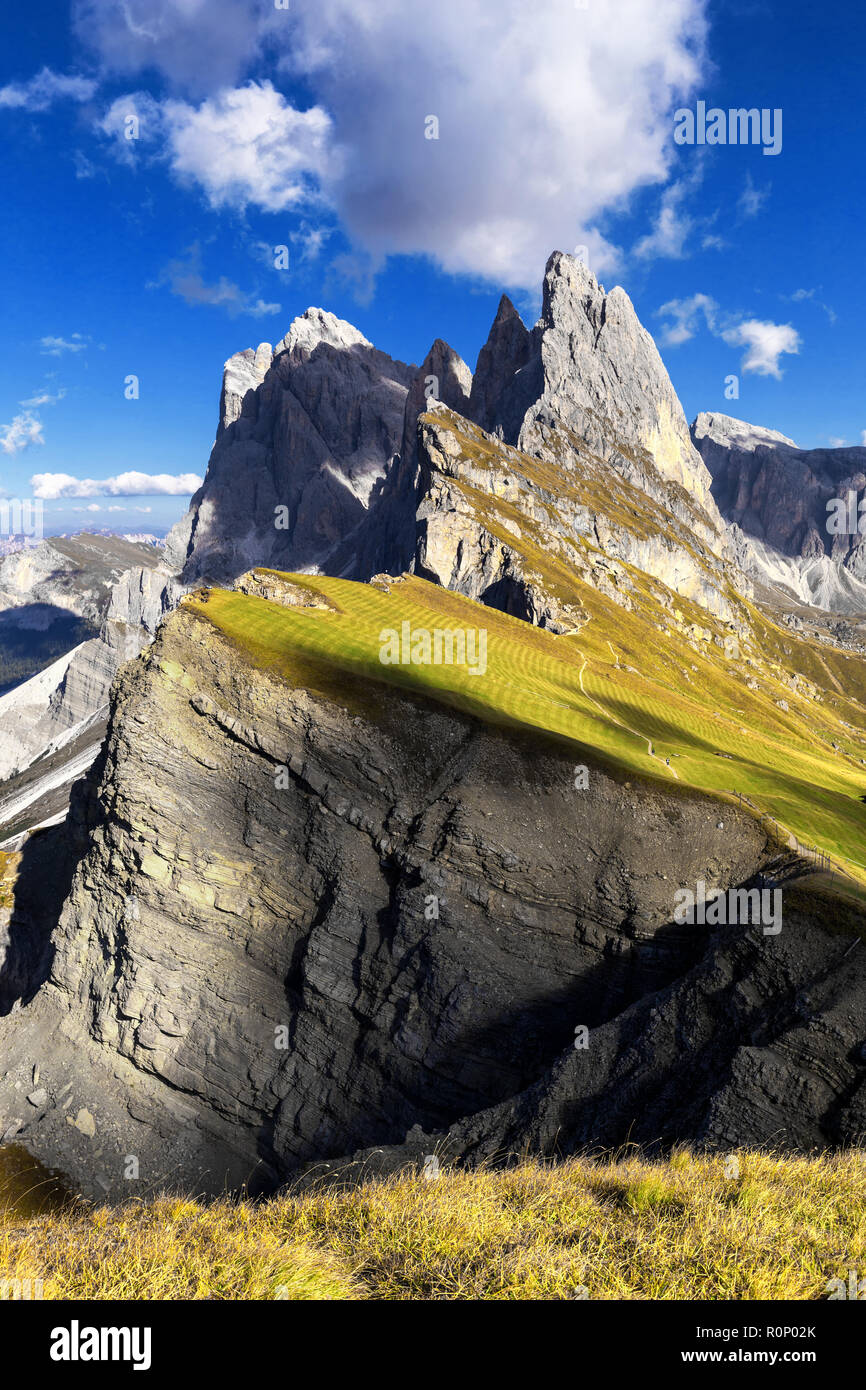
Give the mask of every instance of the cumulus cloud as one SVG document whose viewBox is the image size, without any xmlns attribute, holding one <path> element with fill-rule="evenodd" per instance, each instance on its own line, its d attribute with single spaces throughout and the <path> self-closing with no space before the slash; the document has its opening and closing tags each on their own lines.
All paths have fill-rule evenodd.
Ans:
<svg viewBox="0 0 866 1390">
<path fill-rule="evenodd" d="M 79 479 L 71 475 L 62 473 L 45 473 L 33 475 L 30 480 L 30 487 L 34 497 L 49 500 L 103 496 L 131 496 L 152 495 L 189 496 L 201 486 L 202 478 L 192 473 L 176 475 L 163 474 L 151 475 L 139 472 L 130 471 L 107 479 Z"/>
<path fill-rule="evenodd" d="M 749 319 L 724 330 L 720 336 L 730 345 L 743 346 L 746 350 L 741 363 L 741 371 L 781 378 L 782 372 L 779 361 L 783 354 L 799 354 L 802 340 L 799 333 L 789 324 L 778 324 L 768 321 Z"/>
<path fill-rule="evenodd" d="M 431 15 L 407 16 L 406 0 L 323 0 L 282 12 L 237 0 L 77 0 L 77 23 L 111 71 L 129 73 L 158 68 L 182 94 L 161 103 L 163 153 L 177 177 L 200 187 L 212 206 L 283 211 L 318 198 L 337 211 L 356 249 L 376 264 L 391 254 L 426 254 L 447 271 L 478 274 L 514 286 L 536 287 L 549 251 L 587 245 L 594 270 L 614 265 L 618 253 L 603 233 L 606 213 L 622 209 L 636 189 L 667 179 L 674 155 L 670 114 L 695 88 L 702 68 L 705 0 L 619 0 L 614 24 L 607 5 L 527 4 L 521 0 L 440 0 Z M 308 109 L 295 107 L 269 81 L 237 86 L 259 53 L 278 57 L 278 68 L 311 95 Z M 672 194 L 642 255 L 680 253 L 688 219 Z"/>
<path fill-rule="evenodd" d="M 56 101 L 65 99 L 80 102 L 90 100 L 97 88 L 97 83 L 91 79 L 54 73 L 50 68 L 44 66 L 43 70 L 25 83 L 13 83 L 0 87 L 0 108 L 17 108 L 32 112 L 41 112 L 50 108 Z"/>
<path fill-rule="evenodd" d="M 696 293 L 690 297 L 670 300 L 657 311 L 659 317 L 668 318 L 668 323 L 663 326 L 661 334 L 661 343 L 676 347 L 694 337 L 702 322 L 714 332 L 718 306 L 715 300 L 703 293 Z"/>
<path fill-rule="evenodd" d="M 9 424 L 0 425 L 0 451 L 8 455 L 16 454 L 35 444 L 40 445 L 44 443 L 41 421 L 36 417 L 27 411 L 15 416 Z"/>
<path fill-rule="evenodd" d="M 199 183 L 213 208 L 256 206 L 270 212 L 279 212 L 317 199 L 321 186 L 332 178 L 340 163 L 332 143 L 332 120 L 319 105 L 304 111 L 297 110 L 267 81 L 220 93 L 196 108 L 182 101 L 167 101 L 163 109 L 172 170 L 181 180 Z"/>
<path fill-rule="evenodd" d="M 180 259 L 170 262 L 154 285 L 169 284 L 172 293 L 180 297 L 189 305 L 207 305 L 224 308 L 232 318 L 242 314 L 259 317 L 281 313 L 281 305 L 256 298 L 242 291 L 236 284 L 224 277 L 214 284 L 206 284 L 201 271 L 199 246 L 191 247 L 187 259 Z"/>
<path fill-rule="evenodd" d="M 200 92 L 236 81 L 260 49 L 268 27 L 261 0 L 123 0 L 74 0 L 72 10 L 74 25 L 79 39 L 97 53 L 103 66 L 113 74 L 126 75 L 152 67 L 160 69 L 173 85 Z M 295 21 L 295 13 L 273 13 L 272 21 L 279 19 L 276 32 Z"/>
<path fill-rule="evenodd" d="M 689 297 L 669 301 L 657 311 L 657 316 L 668 321 L 662 327 L 660 338 L 664 345 L 677 346 L 693 338 L 702 326 L 731 346 L 737 346 L 745 349 L 740 368 L 743 373 L 753 373 L 781 378 L 780 357 L 786 354 L 798 354 L 802 345 L 800 334 L 792 325 L 754 319 L 739 319 L 730 314 L 722 314 L 717 303 L 712 297 L 699 292 Z"/>
</svg>

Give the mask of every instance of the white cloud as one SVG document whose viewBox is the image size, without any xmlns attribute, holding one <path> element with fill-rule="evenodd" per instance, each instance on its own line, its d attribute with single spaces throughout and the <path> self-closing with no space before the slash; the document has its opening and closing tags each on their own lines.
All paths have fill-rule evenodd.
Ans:
<svg viewBox="0 0 866 1390">
<path fill-rule="evenodd" d="M 0 87 L 0 108 L 17 108 L 32 112 L 46 111 L 57 100 L 66 99 L 81 102 L 89 100 L 97 89 L 97 83 L 90 79 L 53 73 L 51 69 L 45 67 L 37 75 L 23 83 L 13 83 Z"/>
<path fill-rule="evenodd" d="M 663 345 L 677 346 L 691 339 L 703 324 L 713 335 L 723 339 L 728 345 L 746 348 L 740 367 L 741 372 L 775 376 L 779 380 L 783 374 L 778 360 L 782 355 L 799 353 L 802 342 L 799 332 L 791 325 L 753 319 L 737 320 L 734 315 L 720 313 L 719 306 L 713 298 L 703 293 L 696 293 L 690 297 L 668 301 L 657 312 L 657 316 L 668 320 L 662 327 L 660 338 Z"/>
<path fill-rule="evenodd" d="M 114 153 L 121 162 L 132 165 L 139 148 L 165 138 L 165 123 L 162 105 L 146 92 L 133 92 L 115 99 L 97 124 L 97 129 L 114 141 Z"/>
<path fill-rule="evenodd" d="M 41 421 L 28 411 L 14 417 L 10 424 L 0 425 L 0 451 L 11 455 L 22 451 L 34 444 L 40 445 L 44 443 Z"/>
<path fill-rule="evenodd" d="M 75 332 L 69 340 L 59 336 L 45 336 L 40 341 L 42 355 L 59 356 L 66 352 L 77 353 L 85 350 L 90 340 Z"/>
<path fill-rule="evenodd" d="M 258 50 L 266 27 L 261 0 L 122 0 L 73 0 L 73 20 L 79 39 L 98 53 L 106 70 L 123 76 L 152 66 L 161 70 L 173 84 L 199 91 L 236 82 Z M 294 12 L 274 12 L 271 2 L 272 22 L 278 19 L 277 32 L 296 21 Z"/>
<path fill-rule="evenodd" d="M 779 363 L 780 356 L 784 354 L 798 354 L 802 341 L 799 333 L 789 324 L 776 324 L 772 322 L 750 319 L 724 330 L 720 336 L 730 345 L 743 346 L 746 350 L 741 363 L 741 371 L 781 378 L 782 372 Z"/>
<path fill-rule="evenodd" d="M 523 0 L 440 0 L 434 11 L 408 15 L 405 0 L 324 0 L 283 11 L 240 0 L 77 0 L 77 25 L 112 71 L 132 73 L 155 67 L 201 102 L 172 98 L 162 103 L 162 150 L 177 178 L 200 186 L 212 206 L 282 211 L 319 198 L 339 214 L 355 249 L 377 264 L 392 254 L 426 254 L 447 271 L 468 272 L 514 286 L 536 286 L 550 250 L 586 244 L 597 271 L 613 266 L 618 254 L 603 233 L 603 219 L 638 189 L 667 179 L 674 155 L 671 114 L 696 88 L 703 62 L 705 0 L 619 0 L 613 24 L 609 5 L 594 4 L 583 10 L 567 2 L 528 7 Z M 298 110 L 267 82 L 237 87 L 257 51 L 280 54 L 280 68 L 310 92 L 310 109 Z M 671 193 L 642 255 L 652 254 L 653 243 L 680 255 L 689 220 Z M 439 140 L 425 139 L 425 117 L 439 118 Z"/>
<path fill-rule="evenodd" d="M 837 320 L 838 316 L 832 307 L 828 305 L 819 299 L 816 299 L 817 289 L 813 287 L 809 289 L 802 288 L 798 289 L 790 296 L 779 296 L 783 299 L 788 299 L 793 302 L 813 301 L 823 310 L 831 324 L 835 324 Z"/>
<path fill-rule="evenodd" d="M 86 509 L 89 512 L 98 512 L 102 510 L 100 504 L 96 503 L 89 503 Z"/>
<path fill-rule="evenodd" d="M 714 332 L 716 311 L 719 307 L 714 299 L 702 293 L 696 293 L 688 298 L 670 300 L 657 311 L 658 316 L 671 320 L 663 328 L 661 334 L 661 343 L 668 345 L 675 346 L 687 341 L 693 337 L 703 321 L 710 330 Z"/>
<path fill-rule="evenodd" d="M 180 297 L 189 305 L 207 305 L 225 308 L 231 317 L 245 314 L 254 317 L 280 314 L 281 304 L 268 302 L 245 293 L 234 283 L 222 276 L 215 284 L 207 284 L 203 278 L 200 266 L 200 253 L 198 245 L 193 245 L 186 260 L 177 259 L 169 264 L 154 284 L 169 284 L 172 293 Z"/>
<path fill-rule="evenodd" d="M 47 392 L 43 392 L 25 400 L 20 401 L 19 404 L 23 407 L 32 409 L 54 404 L 58 402 L 64 398 L 66 394 L 65 388 L 61 388 L 57 393 L 53 394 Z"/>
<path fill-rule="evenodd" d="M 652 232 L 643 237 L 635 246 L 633 254 L 640 259 L 660 257 L 679 259 L 685 255 L 685 242 L 695 225 L 694 219 L 682 210 L 682 205 L 693 183 L 678 181 L 671 185 L 664 191 Z"/>
<path fill-rule="evenodd" d="M 272 213 L 316 200 L 320 187 L 334 175 L 340 162 L 333 148 L 331 119 L 319 105 L 305 111 L 295 110 L 268 81 L 220 93 L 197 108 L 180 101 L 167 101 L 163 108 L 172 169 L 181 180 L 197 182 L 204 190 L 211 206 L 243 208 L 250 203 Z"/>
<path fill-rule="evenodd" d="M 201 486 L 202 478 L 192 473 L 176 475 L 161 474 L 152 475 L 132 471 L 102 480 L 78 479 L 71 475 L 60 473 L 35 474 L 30 480 L 30 486 L 34 497 L 49 500 L 103 496 L 130 496 L 155 495 L 184 496 L 192 494 Z"/>
<path fill-rule="evenodd" d="M 737 204 L 739 213 L 742 218 L 747 219 L 756 216 L 767 199 L 770 192 L 770 185 L 763 189 L 756 188 L 751 174 L 747 173 L 745 185 Z"/>
<path fill-rule="evenodd" d="M 326 226 L 314 226 L 305 220 L 299 229 L 290 233 L 290 242 L 301 246 L 301 261 L 307 261 L 316 260 L 326 242 L 333 234 L 335 228 Z"/>
<path fill-rule="evenodd" d="M 866 447 L 866 429 L 861 431 L 861 445 Z"/>
</svg>

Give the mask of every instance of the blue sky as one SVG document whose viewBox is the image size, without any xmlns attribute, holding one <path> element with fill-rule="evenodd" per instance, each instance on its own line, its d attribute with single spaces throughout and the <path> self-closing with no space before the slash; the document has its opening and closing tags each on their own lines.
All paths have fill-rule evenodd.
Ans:
<svg viewBox="0 0 866 1390">
<path fill-rule="evenodd" d="M 659 0 L 537 0 L 441 0 L 434 10 L 400 0 L 289 0 L 288 11 L 261 0 L 82 0 L 70 6 L 48 0 L 36 10 L 7 12 L 0 72 L 0 150 L 6 194 L 0 237 L 0 489 L 13 498 L 44 493 L 47 531 L 99 526 L 162 532 L 186 509 L 192 475 L 202 476 L 214 435 L 223 362 L 233 351 L 283 337 L 294 317 L 316 303 L 355 323 L 379 348 L 419 363 L 434 337 L 444 336 L 473 366 L 504 288 L 532 323 L 548 252 L 583 245 L 602 282 L 623 284 L 658 343 L 688 416 L 713 408 L 782 430 L 804 446 L 861 441 L 865 429 L 862 95 L 866 16 L 852 7 Z M 782 109 L 782 152 L 766 156 L 760 145 L 677 145 L 673 114 L 700 101 L 708 107 Z M 277 245 L 289 246 L 288 270 L 273 265 Z M 724 398 L 729 375 L 739 378 L 739 399 Z M 124 397 L 129 375 L 139 378 L 139 399 Z M 439 122 L 439 140 L 425 139 L 431 113 Z"/>
</svg>

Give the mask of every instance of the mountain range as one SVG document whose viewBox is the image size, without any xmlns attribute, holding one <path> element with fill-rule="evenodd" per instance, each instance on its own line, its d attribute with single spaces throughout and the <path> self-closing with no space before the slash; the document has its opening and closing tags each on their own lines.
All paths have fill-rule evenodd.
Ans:
<svg viewBox="0 0 866 1390">
<path fill-rule="evenodd" d="M 215 443 L 202 487 L 164 546 L 117 577 L 96 634 L 0 699 L 0 868 L 0 1139 L 20 1141 L 89 1195 L 129 1195 L 124 1159 L 135 1155 L 142 1184 L 272 1187 L 324 1164 L 395 1168 L 440 1151 L 468 1164 L 525 1149 L 551 1154 L 622 1144 L 824 1148 L 858 1141 L 866 1122 L 862 936 L 866 887 L 866 651 L 861 642 L 866 582 L 860 538 L 827 530 L 828 503 L 866 488 L 866 449 L 800 450 L 783 435 L 712 413 L 688 423 L 658 352 L 623 289 L 605 290 L 581 261 L 556 252 L 546 266 L 540 320 L 529 330 L 504 296 L 474 371 L 440 338 L 419 367 L 393 360 L 333 314 L 309 308 L 280 343 L 238 352 L 225 366 Z M 777 933 L 754 921 L 677 921 L 676 893 L 696 889 L 782 892 L 785 922 Z M 484 633 L 485 668 L 434 659 L 434 634 Z M 382 659 L 389 632 L 402 658 Z"/>
</svg>

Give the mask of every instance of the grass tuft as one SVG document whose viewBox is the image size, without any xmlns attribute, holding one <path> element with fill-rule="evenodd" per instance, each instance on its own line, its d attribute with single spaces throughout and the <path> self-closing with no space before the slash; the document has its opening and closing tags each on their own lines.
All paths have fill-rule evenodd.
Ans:
<svg viewBox="0 0 866 1390">
<path fill-rule="evenodd" d="M 225 1199 L 207 1202 L 172 1197 L 91 1208 L 79 1203 L 27 1218 L 12 1203 L 0 1209 L 0 1279 L 41 1279 L 47 1299 L 360 1300 L 503 1300 L 584 1298 L 609 1299 L 811 1300 L 828 1297 L 828 1280 L 866 1271 L 866 1154 L 858 1151 L 807 1158 L 748 1152 L 710 1157 L 680 1151 L 668 1162 L 633 1155 L 597 1160 L 581 1157 L 554 1164 L 528 1160 L 506 1169 L 443 1169 L 434 1182 L 412 1172 L 347 1188 L 325 1185 L 255 1203 Z"/>
</svg>

